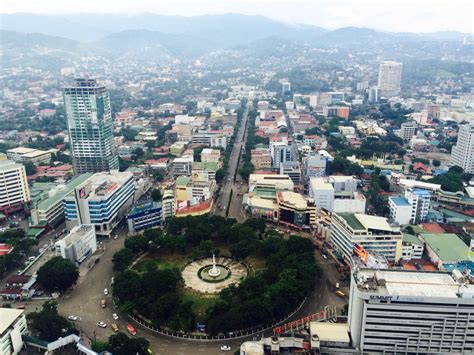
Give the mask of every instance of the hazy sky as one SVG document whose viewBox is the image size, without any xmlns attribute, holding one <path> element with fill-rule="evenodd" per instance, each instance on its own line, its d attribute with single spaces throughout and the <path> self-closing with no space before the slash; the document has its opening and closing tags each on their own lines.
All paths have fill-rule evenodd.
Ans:
<svg viewBox="0 0 474 355">
<path fill-rule="evenodd" d="M 75 13 L 117 13 L 132 14 L 148 12 L 170 15 L 178 15 L 189 16 L 207 14 L 215 14 L 232 12 L 252 15 L 259 14 L 286 22 L 312 24 L 331 29 L 347 26 L 367 27 L 390 31 L 429 32 L 441 30 L 453 30 L 474 33 L 474 0 L 82 0 L 78 1 L 58 0 L 1 0 L 0 11 L 4 13 L 23 12 L 54 14 Z"/>
</svg>

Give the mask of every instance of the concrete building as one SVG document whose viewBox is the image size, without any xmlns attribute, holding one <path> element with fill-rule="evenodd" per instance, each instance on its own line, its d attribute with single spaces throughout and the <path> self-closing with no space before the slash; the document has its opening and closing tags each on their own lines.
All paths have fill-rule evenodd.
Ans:
<svg viewBox="0 0 474 355">
<path fill-rule="evenodd" d="M 192 170 L 191 174 L 194 180 L 200 180 L 204 181 L 215 180 L 216 178 L 216 173 L 218 169 L 218 164 L 215 162 L 207 162 L 209 163 L 201 162 L 194 162 L 192 165 Z"/>
<path fill-rule="evenodd" d="M 290 145 L 281 142 L 270 143 L 270 148 L 272 156 L 272 168 L 279 170 L 281 164 L 287 162 L 291 162 L 294 160 L 294 156 L 293 147 Z"/>
<path fill-rule="evenodd" d="M 214 163 L 219 163 L 221 158 L 221 154 L 219 149 L 205 148 L 201 151 L 201 162 L 205 163 L 216 162 Z"/>
<path fill-rule="evenodd" d="M 301 170 L 299 162 L 295 161 L 291 162 L 287 162 L 280 164 L 280 169 L 279 171 L 280 175 L 287 175 L 291 178 L 295 185 L 299 185 L 301 182 Z"/>
<path fill-rule="evenodd" d="M 380 97 L 380 88 L 376 87 L 378 86 L 374 86 L 368 89 L 368 99 L 369 103 L 376 103 L 379 101 Z"/>
<path fill-rule="evenodd" d="M 378 87 L 381 91 L 381 95 L 385 97 L 390 97 L 398 95 L 400 93 L 401 81 L 402 67 L 402 63 L 391 61 L 384 61 L 380 63 L 379 69 L 378 82 Z"/>
<path fill-rule="evenodd" d="M 156 202 L 148 202 L 140 204 L 134 207 L 127 216 L 128 228 L 130 233 L 135 233 L 139 231 L 161 225 L 163 221 L 163 212 L 162 203 Z"/>
<path fill-rule="evenodd" d="M 84 224 L 94 224 L 97 235 L 106 236 L 110 236 L 113 230 L 127 213 L 133 203 L 135 187 L 134 179 L 132 173 L 114 171 L 110 173 L 96 173 L 73 189 L 64 199 L 64 208 L 67 228 L 70 229 L 74 226 Z"/>
<path fill-rule="evenodd" d="M 403 234 L 402 245 L 402 249 L 401 260 L 417 260 L 422 259 L 424 249 L 423 242 L 417 237 L 413 235 L 409 234 Z"/>
<path fill-rule="evenodd" d="M 445 264 L 449 265 L 456 264 L 458 261 L 469 260 L 469 248 L 456 234 L 448 233 L 438 233 L 434 234 L 421 234 L 420 239 L 424 242 L 426 253 L 431 262 L 438 267 L 439 270 L 445 271 L 446 269 Z"/>
<path fill-rule="evenodd" d="M 184 156 L 180 158 L 175 158 L 173 161 L 173 176 L 177 177 L 178 176 L 187 176 L 191 175 L 193 163 L 193 156 L 189 155 L 191 156 Z"/>
<path fill-rule="evenodd" d="M 26 162 L 30 162 L 35 165 L 44 164 L 49 164 L 51 160 L 52 153 L 50 150 L 46 151 L 36 149 L 21 147 L 17 147 L 19 148 L 14 148 L 7 150 L 7 157 L 13 161 L 22 163 Z"/>
<path fill-rule="evenodd" d="M 314 200 L 318 210 L 324 209 L 330 212 L 332 212 L 334 208 L 334 189 L 333 185 L 326 180 L 322 178 L 311 178 L 309 185 L 309 196 Z"/>
<path fill-rule="evenodd" d="M 78 176 L 66 184 L 57 185 L 56 187 L 50 190 L 45 198 L 39 200 L 33 203 L 31 214 L 32 221 L 35 226 L 41 223 L 45 223 L 53 227 L 59 225 L 64 219 L 64 213 L 63 198 L 67 195 L 74 189 L 92 176 L 92 173 L 86 173 Z"/>
<path fill-rule="evenodd" d="M 251 162 L 256 170 L 269 169 L 273 168 L 272 167 L 272 156 L 269 149 L 265 148 L 257 148 L 251 150 Z"/>
<path fill-rule="evenodd" d="M 6 215 L 25 209 L 27 203 L 31 200 L 30 195 L 27 178 L 24 165 L 8 160 L 0 160 L 0 212 Z"/>
<path fill-rule="evenodd" d="M 228 141 L 227 137 L 224 133 L 216 132 L 199 132 L 193 134 L 191 140 L 192 144 L 200 145 L 208 147 L 221 148 L 225 150 L 227 146 L 227 141 Z"/>
<path fill-rule="evenodd" d="M 451 165 L 458 166 L 462 168 L 465 173 L 474 174 L 474 124 L 468 124 L 460 126 L 456 145 L 452 147 L 451 160 Z"/>
<path fill-rule="evenodd" d="M 277 221 L 283 222 L 300 227 L 308 226 L 315 226 L 317 213 L 316 207 L 313 200 L 307 200 L 300 194 L 290 191 L 282 191 L 277 193 L 278 212 L 277 217 Z"/>
<path fill-rule="evenodd" d="M 109 94 L 105 86 L 99 85 L 95 79 L 76 79 L 75 85 L 63 89 L 63 93 L 66 112 L 69 137 L 72 153 L 74 170 L 77 175 L 89 172 L 93 173 L 98 172 L 114 170 L 118 170 L 118 155 L 116 146 L 113 137 L 113 124 Z"/>
<path fill-rule="evenodd" d="M 0 308 L 0 355 L 14 355 L 19 354 L 22 349 L 24 344 L 22 339 L 22 335 L 27 335 L 28 333 L 26 318 L 23 310 L 8 308 Z"/>
<path fill-rule="evenodd" d="M 472 285 L 466 284 L 462 274 L 457 271 L 451 275 L 447 273 L 393 270 L 354 269 L 351 278 L 348 321 L 352 344 L 361 353 L 376 353 L 447 354 L 457 353 L 470 354 L 474 353 L 474 290 Z"/>
<path fill-rule="evenodd" d="M 251 174 L 249 177 L 249 193 L 254 193 L 260 196 L 266 196 L 271 199 L 276 199 L 276 193 L 282 191 L 294 191 L 294 184 L 290 177 L 286 175 L 270 174 Z"/>
<path fill-rule="evenodd" d="M 378 254 L 383 256 L 390 261 L 397 261 L 401 258 L 402 240 L 402 234 L 399 227 L 392 226 L 387 222 L 386 218 L 358 213 L 333 213 L 330 240 L 336 249 L 340 251 L 346 260 L 350 262 L 353 252 L 354 243 L 360 245 L 370 253 Z"/>
<path fill-rule="evenodd" d="M 399 135 L 403 140 L 407 142 L 411 140 L 416 134 L 417 129 L 417 125 L 416 122 L 406 122 L 401 124 L 401 127 Z"/>
<path fill-rule="evenodd" d="M 62 258 L 69 259 L 72 263 L 81 264 L 84 260 L 95 252 L 97 248 L 97 243 L 95 229 L 93 225 L 87 225 L 83 224 L 72 228 L 70 232 L 63 238 L 55 243 L 55 248 L 56 256 L 61 256 Z"/>
<path fill-rule="evenodd" d="M 281 95 L 283 96 L 287 93 L 291 91 L 291 83 L 287 81 L 285 81 L 281 83 L 282 86 L 281 91 Z"/>
<path fill-rule="evenodd" d="M 305 176 L 307 180 L 314 177 L 322 177 L 326 175 L 326 171 L 329 159 L 324 155 L 317 153 L 310 153 L 309 155 L 303 158 L 303 163 L 305 171 Z"/>
<path fill-rule="evenodd" d="M 164 222 L 175 215 L 176 207 L 176 202 L 175 195 L 173 191 L 174 190 L 167 190 L 163 193 L 162 202 L 162 214 L 163 222 Z"/>
<path fill-rule="evenodd" d="M 323 116 L 328 117 L 335 117 L 342 118 L 347 120 L 349 117 L 350 109 L 349 107 L 339 106 L 325 106 L 323 109 Z"/>
<path fill-rule="evenodd" d="M 390 210 L 390 218 L 391 222 L 401 225 L 409 224 L 412 218 L 412 205 L 408 202 L 406 198 L 398 196 L 392 196 L 388 198 L 388 203 Z"/>
<path fill-rule="evenodd" d="M 429 191 L 422 189 L 407 189 L 405 192 L 405 198 L 412 207 L 411 218 L 410 222 L 413 224 L 419 223 L 425 221 L 429 210 L 430 201 L 431 199 L 431 195 Z"/>
</svg>

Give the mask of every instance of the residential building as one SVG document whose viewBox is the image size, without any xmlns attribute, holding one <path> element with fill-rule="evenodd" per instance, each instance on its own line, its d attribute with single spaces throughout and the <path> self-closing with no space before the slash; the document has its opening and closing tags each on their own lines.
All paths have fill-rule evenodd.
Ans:
<svg viewBox="0 0 474 355">
<path fill-rule="evenodd" d="M 272 154 L 272 168 L 279 170 L 280 166 L 280 164 L 287 162 L 291 162 L 294 160 L 293 147 L 290 145 L 285 144 L 280 142 L 275 142 L 277 143 L 272 143 L 271 142 L 270 147 Z"/>
<path fill-rule="evenodd" d="M 23 147 L 17 147 L 19 148 L 14 148 L 7 150 L 7 155 L 8 159 L 14 160 L 16 162 L 20 162 L 22 163 L 26 162 L 30 162 L 35 165 L 44 164 L 49 164 L 51 161 L 52 151 L 50 150 L 46 151 L 35 149 Z"/>
<path fill-rule="evenodd" d="M 185 150 L 187 145 L 188 145 L 188 142 L 184 141 L 181 141 L 173 143 L 170 147 L 169 152 L 169 153 L 177 157 L 181 156 Z"/>
<path fill-rule="evenodd" d="M 219 163 L 221 158 L 221 153 L 219 149 L 205 148 L 201 151 L 201 162 L 207 163 L 212 162 Z"/>
<path fill-rule="evenodd" d="M 189 155 L 190 156 L 184 156 L 180 158 L 175 158 L 173 161 L 173 176 L 177 177 L 178 176 L 187 176 L 191 175 L 192 171 L 193 161 L 193 156 Z"/>
<path fill-rule="evenodd" d="M 368 91 L 368 99 L 369 103 L 376 103 L 379 101 L 380 97 L 380 89 L 376 86 L 372 86 Z"/>
<path fill-rule="evenodd" d="M 417 260 L 422 259 L 424 249 L 423 242 L 417 237 L 413 235 L 409 234 L 403 234 L 401 260 Z"/>
<path fill-rule="evenodd" d="M 62 258 L 69 259 L 72 263 L 80 264 L 97 250 L 97 245 L 96 234 L 94 226 L 92 225 L 83 224 L 72 228 L 70 232 L 63 238 L 55 243 L 55 248 L 56 256 L 61 256 Z"/>
<path fill-rule="evenodd" d="M 440 105 L 438 104 L 428 103 L 426 106 L 427 114 L 429 119 L 439 119 L 441 114 Z"/>
<path fill-rule="evenodd" d="M 176 205 L 175 195 L 173 191 L 174 190 L 167 190 L 163 193 L 162 202 L 162 216 L 163 222 L 172 217 L 175 215 Z"/>
<path fill-rule="evenodd" d="M 446 273 L 413 271 L 391 269 L 383 270 L 354 268 L 351 277 L 348 318 L 350 337 L 358 353 L 431 354 L 474 353 L 474 316 L 473 285 L 469 285 L 458 270 L 451 275 Z"/>
<path fill-rule="evenodd" d="M 116 170 L 119 168 L 117 151 L 113 137 L 113 125 L 109 95 L 108 91 L 103 85 L 99 85 L 95 79 L 89 79 L 76 79 L 75 85 L 63 89 L 63 93 L 66 112 L 69 137 L 72 153 L 74 170 L 76 175 L 82 174 L 88 172 L 92 173 L 105 171 Z"/>
<path fill-rule="evenodd" d="M 136 206 L 131 210 L 127 216 L 128 228 L 130 233 L 135 233 L 139 231 L 161 225 L 163 221 L 163 208 L 162 203 L 158 202 L 147 202 Z"/>
<path fill-rule="evenodd" d="M 72 229 L 72 226 L 84 224 L 92 224 L 95 226 L 96 234 L 102 236 L 110 236 L 113 230 L 127 213 L 133 203 L 135 187 L 135 181 L 131 173 L 114 171 L 109 173 L 96 173 L 73 189 L 64 199 L 64 208 L 67 228 Z"/>
<path fill-rule="evenodd" d="M 333 213 L 331 229 L 330 240 L 333 245 L 344 257 L 347 262 L 350 262 L 353 252 L 353 247 L 355 243 L 361 246 L 371 254 L 378 254 L 383 256 L 390 261 L 397 261 L 401 258 L 402 242 L 402 234 L 399 227 L 390 225 L 386 218 L 358 213 Z"/>
<path fill-rule="evenodd" d="M 407 189 L 405 192 L 405 198 L 412 207 L 411 220 L 409 221 L 413 224 L 418 223 L 425 221 L 429 210 L 430 201 L 431 199 L 431 195 L 429 191 L 422 189 Z"/>
<path fill-rule="evenodd" d="M 6 215 L 25 209 L 27 203 L 31 200 L 30 195 L 27 178 L 24 165 L 8 160 L 0 160 L 0 212 Z"/>
<path fill-rule="evenodd" d="M 465 173 L 474 174 L 474 124 L 468 124 L 460 126 L 456 145 L 452 147 L 451 160 L 451 165 L 459 166 L 463 169 Z"/>
<path fill-rule="evenodd" d="M 28 333 L 27 324 L 24 310 L 9 308 L 0 308 L 0 355 L 18 355 L 22 349 L 24 344 L 23 342 L 22 335 L 27 335 Z"/>
<path fill-rule="evenodd" d="M 347 120 L 349 117 L 350 109 L 349 107 L 341 106 L 325 106 L 323 109 L 323 116 L 328 117 L 335 117 L 342 118 Z"/>
<path fill-rule="evenodd" d="M 405 197 L 397 196 L 392 196 L 388 198 L 388 203 L 390 210 L 390 220 L 398 225 L 402 225 L 409 224 L 412 219 L 412 206 Z"/>
<path fill-rule="evenodd" d="M 277 220 L 292 225 L 299 227 L 310 226 L 315 226 L 317 213 L 316 207 L 313 200 L 307 200 L 300 194 L 290 191 L 282 191 L 277 193 L 277 199 L 278 207 Z"/>
<path fill-rule="evenodd" d="M 63 201 L 64 197 L 73 191 L 78 186 L 90 178 L 94 174 L 88 173 L 77 176 L 66 184 L 60 184 L 49 190 L 45 196 L 35 201 L 32 207 L 31 214 L 32 224 L 37 225 L 44 223 L 52 227 L 55 227 L 64 221 L 64 210 Z"/>
<path fill-rule="evenodd" d="M 417 125 L 416 122 L 411 121 L 413 122 L 406 122 L 401 124 L 401 127 L 399 135 L 403 140 L 407 142 L 411 140 L 416 134 L 417 129 Z"/>
<path fill-rule="evenodd" d="M 379 69 L 378 82 L 377 86 L 381 91 L 381 95 L 385 97 L 390 97 L 395 96 L 399 94 L 401 85 L 402 63 L 391 61 L 384 61 L 380 63 Z"/>
</svg>

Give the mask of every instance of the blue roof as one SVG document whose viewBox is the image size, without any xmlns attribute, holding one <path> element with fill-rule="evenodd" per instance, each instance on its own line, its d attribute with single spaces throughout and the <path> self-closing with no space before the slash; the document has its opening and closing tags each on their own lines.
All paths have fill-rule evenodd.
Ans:
<svg viewBox="0 0 474 355">
<path fill-rule="evenodd" d="M 432 170 L 432 175 L 434 176 L 443 175 L 448 173 L 448 170 L 440 169 L 436 169 Z"/>
<path fill-rule="evenodd" d="M 150 211 L 161 208 L 162 206 L 163 205 L 159 202 L 155 202 L 151 201 L 153 202 L 147 202 L 136 206 L 129 212 L 128 216 L 131 216 L 148 211 Z"/>
<path fill-rule="evenodd" d="M 393 196 L 395 197 L 390 197 L 394 204 L 398 206 L 410 206 L 410 204 L 405 197 L 399 196 Z"/>
<path fill-rule="evenodd" d="M 426 190 L 422 189 L 413 189 L 412 192 L 417 195 L 420 196 L 431 196 L 430 192 Z"/>
</svg>

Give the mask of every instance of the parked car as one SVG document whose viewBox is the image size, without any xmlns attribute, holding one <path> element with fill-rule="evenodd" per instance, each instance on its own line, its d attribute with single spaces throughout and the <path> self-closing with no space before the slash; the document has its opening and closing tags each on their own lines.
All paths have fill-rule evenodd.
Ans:
<svg viewBox="0 0 474 355">
<path fill-rule="evenodd" d="M 127 328 L 128 332 L 132 335 L 136 335 L 136 331 L 134 327 L 130 324 L 127 324 Z"/>
<path fill-rule="evenodd" d="M 119 317 L 115 312 L 112 316 L 114 320 L 118 320 L 119 318 Z"/>
<path fill-rule="evenodd" d="M 75 321 L 79 318 L 77 316 L 71 315 L 67 317 L 69 318 L 68 319 L 72 321 Z"/>
<path fill-rule="evenodd" d="M 100 304 L 102 308 L 105 308 L 106 307 L 106 303 L 105 299 L 101 299 Z"/>
<path fill-rule="evenodd" d="M 119 330 L 119 329 L 116 323 L 112 323 L 111 326 L 111 327 L 114 332 L 118 332 Z"/>
<path fill-rule="evenodd" d="M 221 351 L 231 351 L 231 347 L 226 345 L 222 345 L 220 348 Z"/>
<path fill-rule="evenodd" d="M 105 328 L 107 327 L 107 324 L 105 322 L 101 321 L 100 320 L 97 324 L 98 327 Z"/>
<path fill-rule="evenodd" d="M 104 291 L 104 295 L 108 295 L 108 293 L 109 293 L 107 288 L 105 288 Z"/>
</svg>

